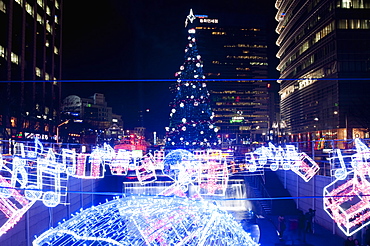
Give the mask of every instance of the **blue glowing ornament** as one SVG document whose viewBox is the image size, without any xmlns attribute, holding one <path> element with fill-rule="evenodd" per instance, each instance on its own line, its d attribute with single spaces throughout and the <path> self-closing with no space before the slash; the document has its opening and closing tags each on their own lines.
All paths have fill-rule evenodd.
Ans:
<svg viewBox="0 0 370 246">
<path fill-rule="evenodd" d="M 161 197 L 149 198 L 132 197 L 128 198 L 115 199 L 104 204 L 84 210 L 77 214 L 71 219 L 60 224 L 55 228 L 49 229 L 33 241 L 33 246 L 68 245 L 135 245 L 139 246 L 150 245 L 185 245 L 189 246 L 202 245 L 227 246 L 257 246 L 250 236 L 232 216 L 215 205 L 202 200 L 192 200 L 173 197 Z"/>
</svg>

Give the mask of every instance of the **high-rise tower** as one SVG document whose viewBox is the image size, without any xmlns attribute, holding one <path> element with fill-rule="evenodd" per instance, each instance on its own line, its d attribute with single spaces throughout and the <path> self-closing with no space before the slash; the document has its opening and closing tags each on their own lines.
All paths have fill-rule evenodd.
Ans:
<svg viewBox="0 0 370 246">
<path fill-rule="evenodd" d="M 222 139 L 223 147 L 239 145 L 247 145 L 253 142 L 260 142 L 269 140 L 269 129 L 275 118 L 275 112 L 274 94 L 270 83 L 265 80 L 268 76 L 268 61 L 266 23 L 263 18 L 253 15 L 236 15 L 215 14 L 211 15 L 197 15 L 196 24 L 196 29 L 199 36 L 198 41 L 200 53 L 204 59 L 204 72 L 208 81 L 212 109 L 215 115 L 215 125 L 220 129 L 219 134 Z"/>
<path fill-rule="evenodd" d="M 0 139 L 8 139 L 12 138 L 25 139 L 35 136 L 48 141 L 55 133 L 59 115 L 61 88 L 59 80 L 61 79 L 61 62 L 62 0 L 0 0 L 0 27 L 4 34 L 0 38 Z"/>
<path fill-rule="evenodd" d="M 276 4 L 277 12 L 276 19 L 279 23 L 276 30 L 279 35 L 276 43 L 280 48 L 277 55 L 280 59 L 279 66 L 281 87 L 280 91 L 281 101 L 281 115 L 286 127 L 286 131 L 292 141 L 302 140 L 312 140 L 324 137 L 326 139 L 341 139 L 359 137 L 367 137 L 368 129 L 370 125 L 370 118 L 368 113 L 370 89 L 370 1 L 366 0 L 330 0 L 318 1 L 288 0 L 277 0 Z"/>
</svg>

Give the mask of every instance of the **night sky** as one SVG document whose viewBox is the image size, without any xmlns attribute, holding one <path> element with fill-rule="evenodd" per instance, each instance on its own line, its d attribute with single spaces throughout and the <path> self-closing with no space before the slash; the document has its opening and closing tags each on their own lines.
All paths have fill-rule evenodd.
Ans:
<svg viewBox="0 0 370 246">
<path fill-rule="evenodd" d="M 187 37 L 184 23 L 191 7 L 195 14 L 217 15 L 217 13 L 265 14 L 271 24 L 271 44 L 274 45 L 276 39 L 274 32 L 277 23 L 274 19 L 276 12 L 274 0 L 239 0 L 211 1 L 207 0 L 195 1 L 160 0 L 106 0 L 99 3 L 85 0 L 77 1 L 64 1 L 63 11 L 63 45 L 62 50 L 63 58 L 62 79 L 69 82 L 63 83 L 63 97 L 73 94 L 83 97 L 91 96 L 95 92 L 104 94 L 109 106 L 113 107 L 113 112 L 122 115 L 125 129 L 132 129 L 136 126 L 141 126 L 138 113 L 141 109 L 145 112 L 143 126 L 149 130 L 164 133 L 164 126 L 168 126 L 169 104 L 175 96 L 169 92 L 169 86 L 174 82 L 103 82 L 107 80 L 164 79 L 174 80 L 174 75 L 178 70 L 184 59 L 184 49 L 187 43 Z M 101 80 L 101 82 L 74 82 L 77 80 Z"/>
</svg>

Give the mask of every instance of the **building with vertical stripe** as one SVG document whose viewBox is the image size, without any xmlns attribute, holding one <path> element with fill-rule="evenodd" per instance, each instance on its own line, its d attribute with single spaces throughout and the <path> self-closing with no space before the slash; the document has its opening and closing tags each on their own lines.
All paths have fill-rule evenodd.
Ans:
<svg viewBox="0 0 370 246">
<path fill-rule="evenodd" d="M 0 139 L 26 139 L 36 136 L 45 140 L 50 140 L 55 134 L 59 116 L 61 89 L 60 81 L 61 77 L 62 23 L 62 0 L 0 0 L 0 28 L 3 34 L 0 39 Z"/>
</svg>

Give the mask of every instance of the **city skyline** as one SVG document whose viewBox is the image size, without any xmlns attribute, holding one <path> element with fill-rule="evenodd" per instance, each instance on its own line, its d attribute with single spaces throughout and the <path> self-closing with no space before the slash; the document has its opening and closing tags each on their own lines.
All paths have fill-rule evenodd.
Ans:
<svg viewBox="0 0 370 246">
<path fill-rule="evenodd" d="M 268 0 L 251 6 L 241 1 L 233 1 L 226 6 L 223 1 L 210 2 L 206 1 L 201 3 L 160 1 L 156 5 L 143 1 L 129 1 L 125 3 L 118 3 L 112 0 L 100 8 L 81 3 L 77 6 L 66 2 L 64 6 L 63 69 L 63 80 L 71 81 L 76 80 L 124 80 L 147 79 L 170 80 L 165 82 L 141 81 L 137 83 L 124 81 L 112 82 L 103 85 L 97 81 L 88 85 L 84 82 L 77 83 L 69 82 L 63 83 L 63 98 L 72 94 L 84 97 L 90 96 L 94 93 L 102 93 L 106 96 L 108 105 L 113 107 L 114 112 L 123 116 L 125 128 L 132 128 L 136 126 L 141 126 L 139 111 L 144 113 L 144 126 L 153 131 L 164 131 L 165 124 L 155 123 L 154 118 L 168 123 L 169 105 L 174 96 L 168 88 L 175 82 L 175 74 L 182 62 L 185 43 L 186 31 L 184 27 L 185 18 L 191 7 L 195 14 L 203 14 L 220 13 L 224 11 L 229 13 L 252 14 L 267 12 L 271 12 L 269 22 L 275 25 L 274 18 L 274 1 Z M 263 4 L 270 3 L 269 11 L 262 8 Z M 81 14 L 82 7 L 87 7 L 85 14 Z M 75 91 L 76 85 L 84 90 Z M 149 108 L 149 113 L 145 112 Z"/>
</svg>

